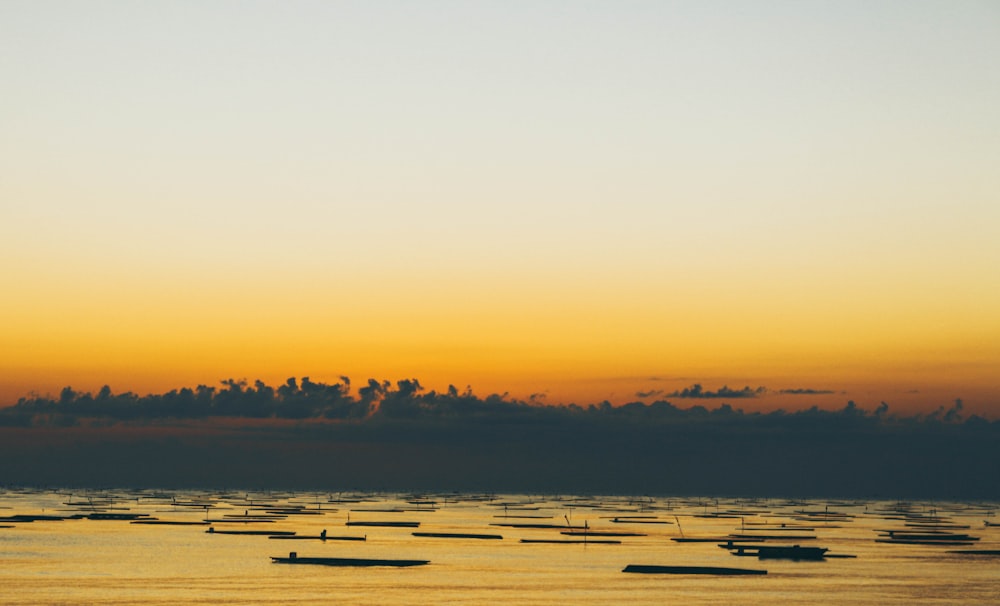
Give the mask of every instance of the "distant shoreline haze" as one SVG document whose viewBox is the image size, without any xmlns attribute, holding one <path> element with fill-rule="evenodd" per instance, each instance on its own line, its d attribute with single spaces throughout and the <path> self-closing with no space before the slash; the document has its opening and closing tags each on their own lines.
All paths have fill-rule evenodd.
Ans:
<svg viewBox="0 0 1000 606">
<path fill-rule="evenodd" d="M 694 394 L 711 404 L 680 407 L 665 399 L 649 403 L 548 406 L 495 394 L 483 397 L 451 387 L 442 392 L 424 390 L 417 380 L 370 381 L 355 388 L 345 376 L 335 384 L 292 379 L 277 387 L 227 380 L 220 389 L 204 386 L 139 397 L 131 393 L 115 394 L 107 387 L 94 394 L 66 389 L 56 398 L 22 398 L 15 406 L 0 409 L 0 475 L 7 484 L 61 486 L 124 486 L 406 490 L 413 489 L 543 492 L 968 499 L 1000 498 L 1000 422 L 965 413 L 961 401 L 928 414 L 906 416 L 894 413 L 886 403 L 867 411 L 850 402 L 838 410 L 746 412 L 728 402 L 751 397 L 757 388 L 707 390 L 697 384 L 671 395 L 690 403 Z"/>
</svg>

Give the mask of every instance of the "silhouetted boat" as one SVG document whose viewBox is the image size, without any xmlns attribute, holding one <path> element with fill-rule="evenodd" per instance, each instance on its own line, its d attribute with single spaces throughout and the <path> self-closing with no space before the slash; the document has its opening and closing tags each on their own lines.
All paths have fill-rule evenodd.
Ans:
<svg viewBox="0 0 1000 606">
<path fill-rule="evenodd" d="M 675 566 L 641 565 L 629 564 L 624 568 L 622 572 L 630 573 L 653 574 L 712 575 L 720 575 L 724 576 L 737 575 L 767 575 L 767 570 L 747 569 L 723 567 L 693 566 Z"/>
<path fill-rule="evenodd" d="M 341 558 L 325 557 L 299 557 L 296 552 L 290 552 L 288 557 L 271 556 L 272 563 L 318 565 L 341 567 L 406 567 L 419 566 L 428 564 L 429 560 L 381 559 Z"/>
</svg>

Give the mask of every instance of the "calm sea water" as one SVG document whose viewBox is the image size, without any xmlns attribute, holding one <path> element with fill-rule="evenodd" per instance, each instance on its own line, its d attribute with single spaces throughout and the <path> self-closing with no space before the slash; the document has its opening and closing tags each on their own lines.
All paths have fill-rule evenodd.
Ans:
<svg viewBox="0 0 1000 606">
<path fill-rule="evenodd" d="M 954 549 L 1000 550 L 1000 529 L 983 523 L 997 520 L 995 503 L 921 503 L 853 502 L 504 495 L 430 495 L 305 493 L 99 492 L 6 490 L 0 491 L 0 518 L 22 515 L 78 516 L 62 520 L 0 520 L 0 557 L 0 602 L 9 605 L 66 604 L 529 604 L 778 604 L 1000 604 L 1000 557 L 953 554 Z M 736 557 L 713 543 L 677 543 L 671 538 L 724 536 L 732 533 L 816 536 L 769 543 L 828 547 L 830 554 L 857 556 L 810 562 Z M 979 537 L 971 546 L 878 544 L 879 531 L 930 522 L 970 527 L 949 531 Z M 163 520 L 197 522 L 209 517 L 217 530 L 273 530 L 315 535 L 366 537 L 364 541 L 277 540 L 262 536 L 207 533 L 206 526 L 132 524 L 129 520 L 100 520 L 83 517 L 93 513 L 141 514 Z M 287 556 L 293 550 L 300 556 L 430 560 L 428 566 L 351 568 L 271 563 L 271 556 Z M 765 576 L 640 575 L 621 572 L 627 564 L 714 566 L 768 570 Z M 567 540 L 562 528 L 520 528 L 496 524 L 581 525 L 594 532 L 638 533 L 646 536 L 589 538 L 622 541 L 618 544 L 525 543 L 521 540 Z M 413 532 L 499 534 L 500 540 L 416 537 Z M 419 528 L 350 526 L 346 522 L 420 522 Z"/>
</svg>

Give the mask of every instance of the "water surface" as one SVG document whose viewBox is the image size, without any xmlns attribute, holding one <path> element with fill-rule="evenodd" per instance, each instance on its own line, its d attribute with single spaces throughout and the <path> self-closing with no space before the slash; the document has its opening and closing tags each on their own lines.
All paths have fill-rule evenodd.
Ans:
<svg viewBox="0 0 1000 606">
<path fill-rule="evenodd" d="M 316 604 L 320 603 L 437 604 L 654 604 L 783 603 L 806 604 L 1000 604 L 1000 558 L 950 553 L 962 549 L 1000 549 L 1000 529 L 983 524 L 995 520 L 996 503 L 926 503 L 797 501 L 678 498 L 499 495 L 444 495 L 126 491 L 82 492 L 0 490 L 0 517 L 39 514 L 65 516 L 69 520 L 1 521 L 0 552 L 0 586 L 5 604 Z M 858 556 L 813 562 L 735 557 L 715 543 L 677 543 L 675 537 L 721 537 L 734 533 L 813 535 L 817 538 L 768 542 L 827 547 L 830 554 Z M 303 535 L 364 536 L 364 541 L 276 540 L 265 537 L 206 533 L 207 526 L 143 525 L 124 520 L 89 519 L 93 513 L 139 514 L 163 520 L 196 522 L 211 518 L 217 530 L 281 530 Z M 949 531 L 979 537 L 971 546 L 879 544 L 880 530 L 914 528 L 906 523 L 969 526 Z M 429 565 L 410 568 L 345 568 L 271 563 L 271 556 L 287 556 L 291 550 L 303 556 L 430 560 Z M 621 571 L 628 564 L 713 566 L 766 569 L 766 576 L 691 576 L 626 574 Z M 522 539 L 568 540 L 565 525 L 596 531 L 638 533 L 646 536 L 589 538 L 622 541 L 618 544 L 521 543 Z M 500 534 L 501 540 L 414 537 L 412 532 Z M 347 521 L 419 521 L 420 528 L 349 526 Z M 558 524 L 564 528 L 518 528 L 500 524 Z"/>
</svg>

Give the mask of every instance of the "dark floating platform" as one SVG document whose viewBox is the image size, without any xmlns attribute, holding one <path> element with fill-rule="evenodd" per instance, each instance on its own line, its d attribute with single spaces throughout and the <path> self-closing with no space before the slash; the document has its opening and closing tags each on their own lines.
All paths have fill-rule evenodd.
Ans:
<svg viewBox="0 0 1000 606">
<path fill-rule="evenodd" d="M 298 557 L 296 552 L 291 552 L 288 557 L 271 556 L 272 563 L 318 565 L 341 567 L 409 567 L 429 564 L 428 560 L 381 559 L 338 558 L 328 557 Z"/>
<path fill-rule="evenodd" d="M 489 524 L 492 526 L 497 526 L 524 529 L 555 529 L 570 530 L 574 529 L 582 531 L 586 529 L 582 526 L 569 526 L 565 524 L 532 523 L 501 523 L 496 522 Z"/>
<path fill-rule="evenodd" d="M 759 524 L 746 524 L 746 531 L 753 532 L 761 531 L 774 532 L 814 532 L 816 527 L 814 526 L 795 526 Z"/>
<path fill-rule="evenodd" d="M 947 553 L 966 555 L 995 556 L 1000 556 L 1000 550 L 949 550 Z"/>
<path fill-rule="evenodd" d="M 210 527 L 205 533 L 212 534 L 237 535 L 262 536 L 267 536 L 271 537 L 276 536 L 291 536 L 296 534 L 295 531 L 278 531 L 256 530 L 217 530 L 213 527 Z"/>
<path fill-rule="evenodd" d="M 621 540 L 599 539 L 521 539 L 520 543 L 553 544 L 621 544 Z"/>
<path fill-rule="evenodd" d="M 494 515 L 493 518 L 500 518 L 523 519 L 550 519 L 554 517 L 550 515 L 523 515 L 505 514 L 507 513 L 500 515 Z"/>
<path fill-rule="evenodd" d="M 349 521 L 345 523 L 348 526 L 382 527 L 393 527 L 416 528 L 420 526 L 420 522 L 404 521 Z"/>
<path fill-rule="evenodd" d="M 757 540 L 761 541 L 774 540 L 813 540 L 818 537 L 815 535 L 783 535 L 735 533 L 728 536 L 727 540 Z"/>
<path fill-rule="evenodd" d="M 890 539 L 875 539 L 876 543 L 894 544 L 901 545 L 927 545 L 950 546 L 966 546 L 975 544 L 971 541 L 955 540 L 928 540 L 906 539 Z"/>
<path fill-rule="evenodd" d="M 672 537 L 670 540 L 674 542 L 683 543 L 727 543 L 725 542 L 737 543 L 741 542 L 748 543 L 755 541 L 757 539 L 736 539 L 729 537 Z"/>
<path fill-rule="evenodd" d="M 767 575 L 767 570 L 720 567 L 690 566 L 674 566 L 640 565 L 630 564 L 625 567 L 622 572 L 629 573 L 654 574 L 704 575 L 719 575 L 723 576 L 742 575 Z"/>
<path fill-rule="evenodd" d="M 290 541 L 364 541 L 368 540 L 368 536 L 359 537 L 326 535 L 316 534 L 309 535 L 303 534 L 289 535 L 269 533 L 268 539 L 282 539 Z"/>
<path fill-rule="evenodd" d="M 825 559 L 828 548 L 818 547 L 800 547 L 799 545 L 787 546 L 757 545 L 735 545 L 731 543 L 718 545 L 727 549 L 735 556 L 748 557 L 756 557 L 761 560 L 768 559 L 781 559 L 797 561 L 821 561 Z"/>
<path fill-rule="evenodd" d="M 127 521 L 139 520 L 150 517 L 148 514 L 140 513 L 118 513 L 103 512 L 99 513 L 91 513 L 85 516 L 88 520 L 104 520 Z"/>
<path fill-rule="evenodd" d="M 418 537 L 441 538 L 468 539 L 495 540 L 499 540 L 503 539 L 502 535 L 490 534 L 447 533 L 435 532 L 413 532 L 412 535 Z"/>
<path fill-rule="evenodd" d="M 637 537 L 648 536 L 644 533 L 628 532 L 602 531 L 579 531 L 573 530 L 571 531 L 561 531 L 561 535 L 574 536 L 601 537 Z"/>
<path fill-rule="evenodd" d="M 15 514 L 15 515 L 0 517 L 0 522 L 18 522 L 29 523 L 37 521 L 61 521 L 73 519 L 79 519 L 85 516 L 81 515 L 67 516 L 43 514 Z"/>
<path fill-rule="evenodd" d="M 883 538 L 903 540 L 938 540 L 979 541 L 978 537 L 962 533 L 954 533 L 946 531 L 928 531 L 920 532 L 889 530 L 879 531 Z"/>
<path fill-rule="evenodd" d="M 131 521 L 131 524 L 154 525 L 198 526 L 203 526 L 210 525 L 210 522 L 200 521 L 187 521 L 171 520 L 149 519 L 138 519 Z"/>
</svg>

